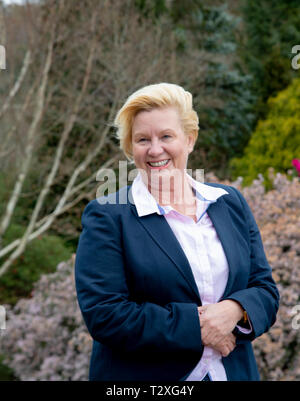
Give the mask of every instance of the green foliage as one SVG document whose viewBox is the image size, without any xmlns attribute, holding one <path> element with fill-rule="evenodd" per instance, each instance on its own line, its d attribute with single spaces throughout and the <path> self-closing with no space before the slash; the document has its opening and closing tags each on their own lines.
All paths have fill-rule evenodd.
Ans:
<svg viewBox="0 0 300 401">
<path fill-rule="evenodd" d="M 255 110 L 258 118 L 263 118 L 267 112 L 267 99 L 284 89 L 296 76 L 297 72 L 291 68 L 291 59 L 294 55 L 291 52 L 292 47 L 296 44 L 300 43 L 300 4 L 298 0 L 263 0 L 258 2 L 251 0 L 244 0 L 242 3 L 243 32 L 241 39 L 240 54 L 244 61 L 248 71 L 253 77 L 253 91 L 257 94 L 258 98 Z"/>
<path fill-rule="evenodd" d="M 269 111 L 266 119 L 259 122 L 245 150 L 244 156 L 240 158 L 236 158 L 231 161 L 231 166 L 234 177 L 240 176 L 244 176 L 244 184 L 248 185 L 261 173 L 264 177 L 266 181 L 266 186 L 269 187 L 270 183 L 268 176 L 268 167 L 274 168 L 275 172 L 287 172 L 287 170 L 292 169 L 292 159 L 299 158 L 300 152 L 300 79 L 298 78 L 293 80 L 290 86 L 268 101 L 268 105 Z"/>
<path fill-rule="evenodd" d="M 206 72 L 202 83 L 199 75 L 199 88 L 191 88 L 194 95 L 194 103 L 199 116 L 199 123 L 200 127 L 199 138 L 195 147 L 194 168 L 203 167 L 207 170 L 214 170 L 220 178 L 225 178 L 227 174 L 226 167 L 230 158 L 237 155 L 242 155 L 243 150 L 247 143 L 254 126 L 255 116 L 253 112 L 253 105 L 255 101 L 255 97 L 250 89 L 252 85 L 252 77 L 242 72 L 239 67 L 236 55 L 236 43 L 235 32 L 240 21 L 239 18 L 229 13 L 225 4 L 221 6 L 206 6 L 202 4 L 192 16 L 191 33 L 194 37 L 195 45 L 203 52 L 207 54 Z M 198 156 L 202 152 L 206 157 L 200 161 Z"/>
<path fill-rule="evenodd" d="M 34 284 L 40 277 L 43 274 L 54 272 L 58 264 L 62 261 L 70 258 L 72 250 L 67 248 L 63 240 L 57 236 L 51 235 L 43 235 L 43 237 L 37 238 L 30 243 L 24 253 L 10 268 L 0 279 L 0 304 L 15 304 L 19 298 L 30 296 Z M 8 230 L 3 240 L 4 246 L 22 235 L 25 230 L 21 225 L 12 224 Z"/>
<path fill-rule="evenodd" d="M 135 0 L 135 5 L 140 12 L 141 12 L 144 17 L 148 17 L 150 16 L 153 18 L 157 18 L 167 10 L 166 5 L 166 1 L 164 0 Z"/>
<path fill-rule="evenodd" d="M 17 380 L 12 369 L 3 364 L 3 359 L 4 359 L 0 354 L 0 381 L 13 381 Z"/>
<path fill-rule="evenodd" d="M 250 77 L 244 76 L 237 71 L 229 71 L 223 66 L 214 64 L 210 66 L 210 72 L 207 82 L 207 87 L 214 91 L 213 86 L 220 84 L 218 88 L 218 100 L 222 102 L 221 104 L 196 106 L 198 110 L 200 126 L 199 138 L 195 147 L 195 151 L 205 150 L 208 165 L 202 166 L 207 169 L 213 169 L 217 172 L 218 176 L 223 178 L 227 175 L 223 168 L 228 164 L 229 159 L 237 155 L 242 155 L 243 149 L 247 145 L 253 126 L 254 117 L 252 107 L 254 99 L 249 87 L 250 81 Z M 226 99 L 225 103 L 222 99 Z"/>
<path fill-rule="evenodd" d="M 240 18 L 230 13 L 226 3 L 215 0 L 209 3 L 198 0 L 178 0 L 169 2 L 165 0 L 134 0 L 144 18 L 153 18 L 158 25 L 162 14 L 168 21 L 174 34 L 179 62 L 184 60 L 188 65 L 194 63 L 194 68 L 190 70 L 193 75 L 180 76 L 178 83 L 191 92 L 194 98 L 194 106 L 199 116 L 200 134 L 193 153 L 190 158 L 190 168 L 203 168 L 216 171 L 220 177 L 226 176 L 228 160 L 233 156 L 240 155 L 247 143 L 254 126 L 255 117 L 253 113 L 254 96 L 250 89 L 252 83 L 251 76 L 242 72 L 236 64 L 237 60 L 236 45 L 236 31 L 240 23 Z"/>
</svg>

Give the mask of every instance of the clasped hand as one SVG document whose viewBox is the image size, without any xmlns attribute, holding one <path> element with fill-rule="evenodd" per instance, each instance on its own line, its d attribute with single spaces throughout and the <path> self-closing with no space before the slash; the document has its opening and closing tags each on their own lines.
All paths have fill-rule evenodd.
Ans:
<svg viewBox="0 0 300 401">
<path fill-rule="evenodd" d="M 206 346 L 211 347 L 220 352 L 223 357 L 228 356 L 231 351 L 235 348 L 236 342 L 236 337 L 232 332 L 236 325 L 243 315 L 243 310 L 238 302 L 231 300 L 225 300 L 218 303 L 205 305 L 198 308 L 200 322 L 202 343 Z"/>
</svg>

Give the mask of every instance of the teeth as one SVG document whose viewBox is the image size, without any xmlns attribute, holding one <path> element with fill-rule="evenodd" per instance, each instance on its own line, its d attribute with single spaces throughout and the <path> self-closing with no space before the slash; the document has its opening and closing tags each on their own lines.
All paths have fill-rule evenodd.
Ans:
<svg viewBox="0 0 300 401">
<path fill-rule="evenodd" d="M 157 162 L 149 162 L 150 165 L 154 167 L 156 167 L 163 166 L 167 164 L 169 160 L 163 160 L 165 161 Z"/>
</svg>

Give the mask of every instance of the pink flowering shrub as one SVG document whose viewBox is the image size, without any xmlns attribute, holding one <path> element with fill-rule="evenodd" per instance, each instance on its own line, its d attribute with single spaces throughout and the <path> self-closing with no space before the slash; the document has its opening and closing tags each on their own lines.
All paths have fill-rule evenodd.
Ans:
<svg viewBox="0 0 300 401">
<path fill-rule="evenodd" d="M 272 274 L 281 295 L 280 305 L 276 321 L 268 333 L 264 334 L 255 340 L 253 344 L 262 380 L 286 380 L 291 381 L 300 380 L 300 329 L 292 326 L 294 318 L 299 325 L 300 319 L 300 180 L 296 177 L 291 181 L 284 175 L 279 173 L 275 175 L 272 169 L 269 169 L 269 176 L 273 183 L 274 189 L 265 193 L 262 176 L 255 180 L 251 186 L 240 189 L 241 180 L 236 185 L 245 197 L 255 217 L 260 230 L 268 260 L 272 268 Z M 299 305 L 298 317 L 292 313 L 295 305 Z"/>
<path fill-rule="evenodd" d="M 0 353 L 5 355 L 5 363 L 14 370 L 16 376 L 21 380 L 88 380 L 88 368 L 92 341 L 83 322 L 77 302 L 74 284 L 73 273 L 74 269 L 71 261 L 66 263 L 60 263 L 55 274 L 43 275 L 36 285 L 31 299 L 22 299 L 11 309 L 7 307 L 7 317 L 6 330 L 2 330 L 1 336 Z"/>
<path fill-rule="evenodd" d="M 44 276 L 36 285 L 31 299 L 23 299 L 7 312 L 7 329 L 1 331 L 0 353 L 6 355 L 6 363 L 21 380 L 87 380 L 91 346 L 91 339 L 83 322 L 77 303 L 73 275 L 73 262 L 59 264 L 56 273 Z M 235 186 L 243 193 L 253 212 L 261 232 L 266 253 L 272 269 L 272 273 L 281 295 L 280 306 L 276 322 L 269 332 L 256 339 L 253 344 L 262 380 L 300 380 L 300 329 L 292 325 L 293 319 L 292 311 L 295 306 L 300 304 L 300 180 L 296 177 L 290 181 L 285 175 L 275 174 L 270 169 L 270 176 L 273 182 L 274 190 L 265 192 L 262 175 L 250 187 L 241 188 L 242 178 L 232 183 L 228 182 L 223 183 Z M 215 177 L 207 175 L 206 181 L 217 181 Z"/>
</svg>

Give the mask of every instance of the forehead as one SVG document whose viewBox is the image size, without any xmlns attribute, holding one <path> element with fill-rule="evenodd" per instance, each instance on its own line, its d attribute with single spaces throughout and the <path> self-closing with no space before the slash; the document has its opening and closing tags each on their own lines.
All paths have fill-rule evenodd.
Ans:
<svg viewBox="0 0 300 401">
<path fill-rule="evenodd" d="M 164 108 L 156 108 L 149 110 L 143 110 L 138 113 L 135 117 L 133 121 L 132 130 L 133 133 L 139 132 L 146 129 L 160 130 L 173 129 L 177 129 L 181 127 L 179 115 L 178 110 L 174 107 L 168 107 Z"/>
</svg>

